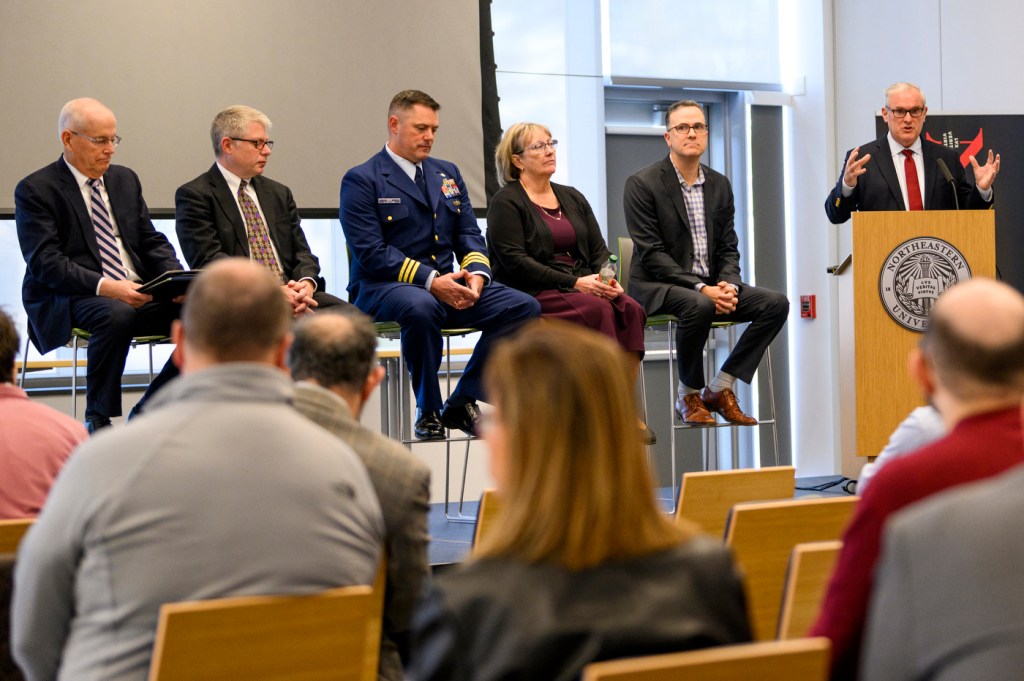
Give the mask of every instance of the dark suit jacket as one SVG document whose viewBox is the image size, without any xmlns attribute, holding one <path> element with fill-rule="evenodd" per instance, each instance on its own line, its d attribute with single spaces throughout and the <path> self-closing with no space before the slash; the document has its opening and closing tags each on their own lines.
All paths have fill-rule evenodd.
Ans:
<svg viewBox="0 0 1024 681">
<path fill-rule="evenodd" d="M 431 198 L 430 205 L 412 180 L 383 149 L 367 161 L 349 170 L 343 178 L 340 190 L 340 218 L 352 259 L 349 285 L 350 299 L 363 310 L 372 309 L 380 298 L 399 283 L 424 286 L 432 270 L 444 274 L 454 271 L 454 259 L 458 258 L 461 267 L 490 279 L 491 274 L 485 243 L 473 212 L 466 186 L 456 164 L 430 157 L 422 163 L 427 192 Z"/>
<path fill-rule="evenodd" d="M 243 217 L 223 175 L 215 163 L 207 172 L 178 188 L 175 198 L 176 230 L 183 253 L 191 268 L 201 268 L 217 259 L 227 257 L 251 257 Z M 261 176 L 251 178 L 251 184 L 257 196 L 270 236 L 279 256 L 282 273 L 291 280 L 309 278 L 315 281 L 318 291 L 323 291 L 326 285 L 320 275 L 319 261 L 312 253 L 302 230 L 296 204 L 289 187 Z"/>
<path fill-rule="evenodd" d="M 23 302 L 31 327 L 31 333 L 40 352 L 47 352 L 66 343 L 71 333 L 70 296 L 94 295 L 102 275 L 96 238 L 89 211 L 74 176 L 64 160 L 61 158 L 20 181 L 15 190 L 16 223 L 19 241 L 27 266 L 23 282 Z M 127 167 L 111 165 L 103 179 L 120 235 L 135 270 L 142 280 L 147 281 L 166 271 L 184 269 L 166 237 L 153 227 L 137 175 Z"/>
<path fill-rule="evenodd" d="M 906 211 L 887 135 L 859 147 L 859 157 L 870 154 L 871 158 L 865 166 L 866 172 L 860 176 L 852 196 L 842 197 L 843 171 L 825 203 L 825 212 L 832 223 L 839 224 L 849 220 L 853 211 Z M 973 181 L 973 173 L 968 173 L 961 165 L 957 151 L 922 139 L 922 150 L 925 182 L 922 188 L 924 208 L 928 210 L 956 210 L 958 200 L 960 209 L 985 209 L 992 206 L 992 202 L 983 201 Z M 937 161 L 942 158 L 955 181 L 956 193 L 938 168 Z M 844 158 L 842 168 L 845 168 L 851 149 Z"/>
<path fill-rule="evenodd" d="M 489 204 L 487 241 L 495 280 L 533 295 L 543 290 L 558 289 L 572 289 L 579 277 L 597 273 L 610 254 L 590 205 L 580 192 L 569 186 L 551 183 L 560 207 L 576 233 L 577 247 L 581 256 L 571 268 L 554 260 L 554 245 L 551 233 L 519 182 L 511 182 L 496 193 Z"/>
<path fill-rule="evenodd" d="M 624 194 L 624 205 L 628 231 L 634 243 L 634 254 L 630 275 L 630 294 L 642 303 L 649 314 L 658 311 L 670 286 L 679 286 L 694 289 L 698 283 L 708 283 L 692 272 L 693 244 L 687 212 L 677 176 L 671 158 L 667 157 L 635 173 L 627 179 Z M 741 287 L 740 258 L 734 224 L 735 209 L 731 184 L 725 176 L 702 164 L 705 179 L 704 190 L 705 217 L 708 245 L 710 279 L 714 284 L 722 280 Z"/>
</svg>

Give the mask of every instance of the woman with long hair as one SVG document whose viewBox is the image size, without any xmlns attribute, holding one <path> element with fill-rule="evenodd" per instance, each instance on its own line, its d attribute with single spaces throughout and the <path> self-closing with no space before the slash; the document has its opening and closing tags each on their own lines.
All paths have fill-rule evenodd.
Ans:
<svg viewBox="0 0 1024 681">
<path fill-rule="evenodd" d="M 585 664 L 597 660 L 684 650 L 751 640 L 742 587 L 730 555 L 720 542 L 673 523 L 657 506 L 642 444 L 636 436 L 632 394 L 626 361 L 614 342 L 581 326 L 555 320 L 534 321 L 495 349 L 484 375 L 494 410 L 485 416 L 484 436 L 491 451 L 491 469 L 503 507 L 471 562 L 440 577 L 422 601 L 414 623 L 412 673 L 418 681 L 438 679 L 572 679 Z"/>
</svg>

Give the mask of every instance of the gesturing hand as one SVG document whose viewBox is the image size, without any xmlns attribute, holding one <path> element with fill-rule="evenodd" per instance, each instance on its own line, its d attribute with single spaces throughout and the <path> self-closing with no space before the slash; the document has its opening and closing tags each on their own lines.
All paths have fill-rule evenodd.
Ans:
<svg viewBox="0 0 1024 681">
<path fill-rule="evenodd" d="M 972 154 L 969 158 L 974 173 L 976 185 L 980 190 L 987 190 L 991 187 L 1000 168 L 1000 156 L 996 154 L 990 149 L 988 153 L 987 161 L 984 166 L 979 165 L 976 159 Z"/>
<path fill-rule="evenodd" d="M 847 160 L 844 172 L 843 181 L 847 186 L 856 187 L 859 176 L 866 172 L 865 164 L 872 158 L 870 154 L 865 155 L 863 158 L 859 158 L 859 147 L 855 147 L 850 153 Z"/>
</svg>

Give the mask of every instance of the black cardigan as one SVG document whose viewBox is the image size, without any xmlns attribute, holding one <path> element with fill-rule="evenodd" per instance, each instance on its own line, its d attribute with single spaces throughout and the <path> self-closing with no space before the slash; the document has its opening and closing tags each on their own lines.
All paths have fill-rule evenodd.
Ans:
<svg viewBox="0 0 1024 681">
<path fill-rule="evenodd" d="M 516 181 L 505 186 L 494 195 L 488 207 L 487 220 L 487 239 L 492 275 L 496 281 L 533 295 L 543 290 L 554 289 L 571 290 L 579 277 L 597 273 L 610 254 L 590 205 L 580 192 L 569 186 L 552 183 L 553 190 L 563 214 L 576 232 L 578 250 L 582 256 L 571 269 L 554 259 L 554 247 L 551 233 L 520 183 Z"/>
</svg>

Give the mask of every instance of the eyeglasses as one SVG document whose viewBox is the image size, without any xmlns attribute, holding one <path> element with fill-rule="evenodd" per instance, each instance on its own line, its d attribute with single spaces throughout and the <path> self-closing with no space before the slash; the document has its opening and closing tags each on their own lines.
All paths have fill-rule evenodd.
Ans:
<svg viewBox="0 0 1024 681">
<path fill-rule="evenodd" d="M 265 146 L 272 150 L 275 143 L 273 140 L 253 139 L 238 138 L 232 137 L 231 140 L 251 143 L 257 150 L 262 150 Z"/>
<path fill-rule="evenodd" d="M 558 140 L 551 140 L 547 142 L 538 142 L 525 148 L 524 151 L 533 151 L 542 152 L 549 147 L 555 151 L 558 144 Z"/>
<path fill-rule="evenodd" d="M 668 129 L 683 135 L 688 135 L 691 130 L 695 132 L 698 135 L 706 133 L 709 129 L 707 125 L 703 123 L 696 123 L 692 125 L 683 123 Z"/>
<path fill-rule="evenodd" d="M 81 137 L 89 141 L 98 146 L 105 146 L 109 144 L 117 147 L 122 139 L 120 136 L 115 135 L 112 137 L 102 137 L 96 138 L 85 135 L 72 130 L 67 130 L 74 135 Z"/>
<path fill-rule="evenodd" d="M 916 107 L 911 109 L 897 108 L 894 109 L 887 106 L 885 107 L 896 119 L 904 119 L 908 114 L 913 118 L 919 118 L 925 113 L 925 107 Z"/>
</svg>

